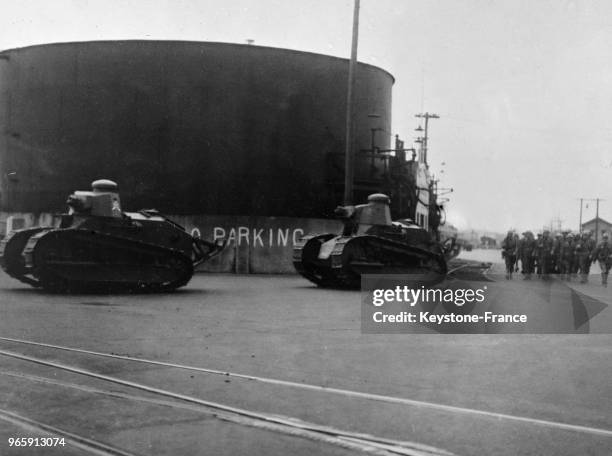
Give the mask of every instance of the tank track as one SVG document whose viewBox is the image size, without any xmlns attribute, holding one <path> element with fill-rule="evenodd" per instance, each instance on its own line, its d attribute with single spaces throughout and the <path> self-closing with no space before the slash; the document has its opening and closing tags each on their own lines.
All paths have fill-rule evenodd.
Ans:
<svg viewBox="0 0 612 456">
<path fill-rule="evenodd" d="M 36 287 L 40 286 L 39 281 L 29 277 L 25 264 L 23 256 L 21 254 L 30 237 L 43 231 L 47 231 L 53 229 L 52 227 L 38 227 L 28 229 L 16 230 L 0 242 L 0 265 L 5 272 L 11 277 L 29 285 Z"/>
<path fill-rule="evenodd" d="M 322 235 L 310 235 L 302 237 L 293 247 L 293 263 L 295 268 L 298 273 L 308 280 L 321 287 L 327 287 L 336 285 L 339 281 L 334 271 L 327 267 L 321 266 L 315 259 L 318 254 L 321 244 L 336 236 L 332 234 L 326 234 Z"/>
<path fill-rule="evenodd" d="M 187 284 L 193 275 L 193 265 L 190 258 L 179 251 L 140 241 L 97 231 L 78 229 L 48 229 L 31 234 L 23 249 L 24 267 L 18 279 L 33 286 L 56 292 L 159 291 L 170 291 Z M 14 258 L 6 257 L 10 263 Z"/>
<path fill-rule="evenodd" d="M 442 252 L 438 255 L 422 248 L 411 246 L 379 236 L 367 235 L 355 237 L 338 237 L 328 260 L 319 260 L 317 256 L 322 242 L 332 239 L 335 235 L 329 235 L 307 236 L 301 239 L 294 247 L 293 258 L 295 269 L 305 278 L 321 287 L 360 288 L 362 274 L 428 274 L 433 276 L 431 280 L 439 281 L 446 275 L 447 267 Z M 423 262 L 430 263 L 422 266 Z"/>
</svg>

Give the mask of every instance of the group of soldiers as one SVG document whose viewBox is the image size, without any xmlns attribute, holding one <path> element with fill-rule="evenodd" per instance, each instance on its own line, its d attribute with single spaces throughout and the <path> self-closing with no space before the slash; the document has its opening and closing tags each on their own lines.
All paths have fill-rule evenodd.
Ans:
<svg viewBox="0 0 612 456">
<path fill-rule="evenodd" d="M 551 274 L 558 274 L 561 279 L 569 281 L 574 277 L 580 276 L 581 283 L 587 283 L 591 265 L 598 260 L 601 270 L 602 285 L 606 288 L 609 270 L 612 265 L 612 245 L 609 240 L 608 234 L 603 234 L 601 242 L 597 244 L 591 232 L 587 231 L 577 234 L 569 232 L 558 232 L 553 237 L 549 231 L 544 231 L 536 236 L 530 231 L 523 232 L 522 237 L 510 230 L 502 243 L 502 257 L 505 261 L 507 279 L 512 279 L 513 273 L 519 270 L 518 264 L 521 263 L 521 271 L 527 281 L 535 273 L 544 280 L 549 279 Z"/>
</svg>

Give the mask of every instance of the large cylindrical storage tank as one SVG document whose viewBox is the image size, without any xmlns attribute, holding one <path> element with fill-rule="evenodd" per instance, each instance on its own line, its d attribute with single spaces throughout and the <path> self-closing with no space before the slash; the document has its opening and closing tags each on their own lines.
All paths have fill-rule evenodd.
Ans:
<svg viewBox="0 0 612 456">
<path fill-rule="evenodd" d="M 49 44 L 16 49 L 0 52 L 0 212 L 50 212 L 63 210 L 67 195 L 76 190 L 86 190 L 95 178 L 111 178 L 119 183 L 124 209 L 133 210 L 151 206 L 169 214 L 209 214 L 319 217 L 327 215 L 342 198 L 348 60 L 317 54 L 248 45 L 196 42 L 142 41 L 108 41 Z M 373 137 L 378 148 L 389 148 L 390 138 L 392 76 L 380 68 L 360 63 L 357 70 L 355 116 L 356 150 L 369 148 Z M 357 164 L 357 178 L 371 171 L 369 159 L 363 158 Z"/>
</svg>

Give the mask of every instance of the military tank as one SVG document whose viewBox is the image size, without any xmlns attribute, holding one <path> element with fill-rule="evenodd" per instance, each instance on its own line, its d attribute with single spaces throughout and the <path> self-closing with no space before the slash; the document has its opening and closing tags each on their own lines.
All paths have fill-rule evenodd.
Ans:
<svg viewBox="0 0 612 456">
<path fill-rule="evenodd" d="M 18 230 L 10 234 L 0 244 L 0 265 L 8 275 L 32 286 L 56 292 L 127 291 L 170 291 L 187 284 L 191 278 L 197 265 L 215 256 L 223 249 L 225 244 L 221 241 L 214 243 L 192 236 L 179 225 L 154 210 L 144 210 L 134 213 L 122 212 L 117 184 L 103 178 L 92 183 L 92 191 L 77 191 L 68 197 L 68 214 L 62 214 L 59 226 L 47 226 Z"/>
<path fill-rule="evenodd" d="M 415 274 L 422 278 L 421 283 L 436 283 L 443 280 L 447 272 L 447 266 L 445 253 L 439 243 L 434 240 L 427 231 L 408 220 L 393 222 L 390 214 L 389 197 L 383 194 L 373 194 L 368 197 L 368 204 L 353 206 L 339 206 L 335 212 L 344 222 L 343 232 L 339 234 L 331 233 L 305 236 L 295 244 L 293 252 L 293 263 L 296 269 L 302 276 L 321 287 L 359 288 L 362 274 Z"/>
</svg>

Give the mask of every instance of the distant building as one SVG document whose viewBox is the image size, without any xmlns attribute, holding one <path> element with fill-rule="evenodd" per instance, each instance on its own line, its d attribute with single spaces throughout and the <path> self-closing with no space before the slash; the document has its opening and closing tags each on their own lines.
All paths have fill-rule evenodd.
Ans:
<svg viewBox="0 0 612 456">
<path fill-rule="evenodd" d="M 495 238 L 488 236 L 482 236 L 480 239 L 480 247 L 483 248 L 496 248 L 497 246 L 497 241 Z"/>
<path fill-rule="evenodd" d="M 595 218 L 586 222 L 581 225 L 581 231 L 591 231 L 599 241 L 604 233 L 612 234 L 612 223 L 608 222 L 601 218 Z"/>
<path fill-rule="evenodd" d="M 458 238 L 470 243 L 474 245 L 479 245 L 480 241 L 480 235 L 477 231 L 472 229 L 473 230 L 463 230 L 458 233 Z"/>
</svg>

